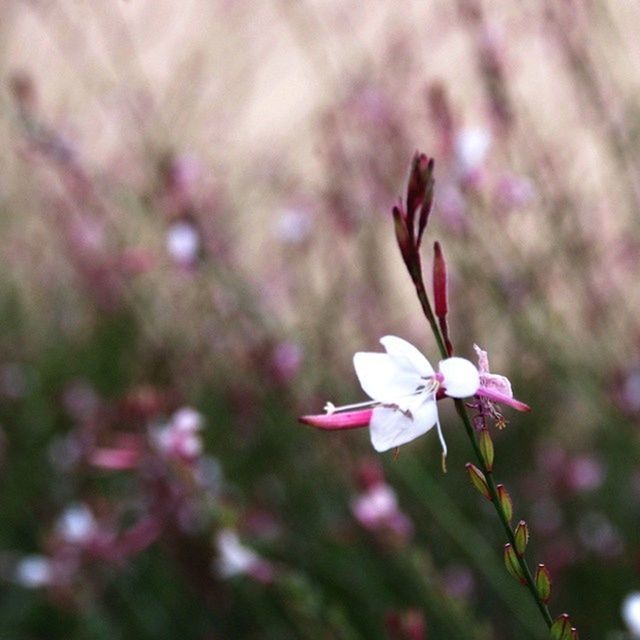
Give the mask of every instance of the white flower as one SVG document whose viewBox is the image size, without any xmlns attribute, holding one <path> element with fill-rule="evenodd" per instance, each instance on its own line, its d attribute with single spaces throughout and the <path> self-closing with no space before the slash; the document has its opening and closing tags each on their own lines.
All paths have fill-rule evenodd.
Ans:
<svg viewBox="0 0 640 640">
<path fill-rule="evenodd" d="M 178 221 L 170 226 L 167 231 L 166 240 L 166 245 L 167 251 L 171 258 L 179 265 L 186 266 L 190 266 L 196 261 L 200 247 L 200 238 L 197 229 L 190 223 L 183 221 Z"/>
<path fill-rule="evenodd" d="M 491 145 L 491 134 L 486 128 L 478 127 L 465 128 L 458 132 L 455 139 L 455 152 L 459 167 L 463 174 L 467 174 L 479 168 L 484 162 Z"/>
<path fill-rule="evenodd" d="M 62 539 L 72 544 L 82 544 L 88 542 L 97 531 L 97 523 L 90 509 L 85 504 L 77 504 L 69 506 L 63 513 L 56 524 L 56 530 Z"/>
<path fill-rule="evenodd" d="M 27 555 L 19 561 L 15 571 L 15 579 L 18 584 L 26 588 L 39 588 L 47 586 L 52 582 L 53 574 L 53 570 L 51 561 L 43 555 Z"/>
<path fill-rule="evenodd" d="M 640 592 L 633 592 L 628 594 L 622 604 L 621 611 L 623 619 L 629 631 L 633 638 L 640 638 Z"/>
<path fill-rule="evenodd" d="M 474 395 L 480 386 L 479 372 L 471 362 L 463 358 L 453 357 L 440 361 L 438 374 L 422 353 L 407 341 L 395 336 L 385 336 L 380 341 L 387 353 L 356 353 L 353 360 L 357 376 L 363 389 L 373 402 L 368 404 L 375 405 L 369 426 L 372 444 L 377 451 L 382 452 L 408 443 L 436 426 L 445 456 L 447 450 L 439 422 L 436 398 L 437 391 L 441 389 L 448 396 L 462 398 Z"/>
<path fill-rule="evenodd" d="M 230 529 L 223 529 L 216 535 L 216 545 L 219 556 L 217 566 L 219 574 L 225 578 L 250 573 L 255 567 L 261 563 L 260 557 L 253 551 L 241 543 L 236 532 Z"/>
</svg>

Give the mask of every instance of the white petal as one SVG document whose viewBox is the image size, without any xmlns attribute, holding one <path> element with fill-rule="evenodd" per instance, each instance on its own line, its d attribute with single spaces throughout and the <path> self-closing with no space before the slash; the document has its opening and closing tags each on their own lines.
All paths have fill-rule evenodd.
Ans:
<svg viewBox="0 0 640 640">
<path fill-rule="evenodd" d="M 373 353 L 359 352 L 354 355 L 353 361 L 355 370 L 362 388 L 368 396 L 377 401 L 385 403 L 394 403 L 403 397 L 414 393 L 416 389 L 421 383 L 419 375 L 414 372 L 404 370 L 398 367 L 397 363 L 391 356 L 381 353 Z"/>
<path fill-rule="evenodd" d="M 434 374 L 434 370 L 425 356 L 414 346 L 405 340 L 395 336 L 384 336 L 380 341 L 388 353 L 398 365 L 401 369 L 414 372 L 421 376 L 429 376 Z"/>
<path fill-rule="evenodd" d="M 435 400 L 422 398 L 420 403 L 411 411 L 411 417 L 396 409 L 381 407 L 374 409 L 370 425 L 370 435 L 373 446 L 376 451 L 381 452 L 400 446 L 409 442 L 429 431 L 437 422 L 437 408 Z"/>
<path fill-rule="evenodd" d="M 478 370 L 470 361 L 459 357 L 453 357 L 441 361 L 439 365 L 439 370 L 444 378 L 443 385 L 446 395 L 451 397 L 462 398 L 474 395 L 480 386 L 480 378 Z"/>
</svg>

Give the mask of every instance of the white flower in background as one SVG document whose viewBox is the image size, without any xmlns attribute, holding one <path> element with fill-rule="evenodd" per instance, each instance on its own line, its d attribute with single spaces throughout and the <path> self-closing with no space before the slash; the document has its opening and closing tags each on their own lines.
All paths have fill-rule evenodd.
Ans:
<svg viewBox="0 0 640 640">
<path fill-rule="evenodd" d="M 468 174 L 480 168 L 485 160 L 491 144 L 491 135 L 488 129 L 480 127 L 468 127 L 460 130 L 457 134 L 455 140 L 455 151 L 456 157 L 460 171 L 464 174 Z"/>
<path fill-rule="evenodd" d="M 60 537 L 68 543 L 77 544 L 82 544 L 88 542 L 94 535 L 97 531 L 97 523 L 90 509 L 85 504 L 75 504 L 67 508 L 59 518 L 56 525 L 56 531 Z"/>
<path fill-rule="evenodd" d="M 640 638 L 640 592 L 631 592 L 623 601 L 621 609 L 621 613 L 624 621 L 630 633 L 633 638 Z"/>
<path fill-rule="evenodd" d="M 258 566 L 262 563 L 260 556 L 253 551 L 241 543 L 236 532 L 230 529 L 223 529 L 216 535 L 216 545 L 218 554 L 217 569 L 221 577 L 226 578 L 251 573 Z"/>
<path fill-rule="evenodd" d="M 174 223 L 168 228 L 166 236 L 166 247 L 168 253 L 175 263 L 181 266 L 191 266 L 196 262 L 200 248 L 200 236 L 195 226 L 189 222 L 183 221 L 179 221 Z"/>
<path fill-rule="evenodd" d="M 280 241 L 286 244 L 296 245 L 301 244 L 308 239 L 312 231 L 312 221 L 310 216 L 305 210 L 292 208 L 283 210 L 273 225 L 273 232 L 275 237 Z"/>
<path fill-rule="evenodd" d="M 202 415 L 190 407 L 184 407 L 175 412 L 172 416 L 168 424 L 157 429 L 152 436 L 154 442 L 159 450 L 168 457 L 188 461 L 192 461 L 199 457 L 203 449 L 202 439 L 199 432 L 202 428 Z"/>
<path fill-rule="evenodd" d="M 29 555 L 21 559 L 18 563 L 15 570 L 15 581 L 24 588 L 41 588 L 51 584 L 53 577 L 52 563 L 49 559 L 41 555 Z"/>
</svg>

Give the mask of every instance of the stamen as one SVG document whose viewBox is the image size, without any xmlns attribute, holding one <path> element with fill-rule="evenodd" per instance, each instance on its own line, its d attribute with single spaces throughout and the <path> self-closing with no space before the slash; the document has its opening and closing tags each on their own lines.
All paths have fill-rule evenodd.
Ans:
<svg viewBox="0 0 640 640">
<path fill-rule="evenodd" d="M 446 440 L 445 442 L 444 438 L 439 420 L 440 419 L 436 419 L 436 425 L 437 431 L 442 448 L 442 464 L 443 472 L 446 473 L 447 469 L 446 465 L 447 449 Z"/>
<path fill-rule="evenodd" d="M 324 408 L 325 412 L 329 415 L 340 412 L 350 411 L 354 409 L 365 408 L 381 404 L 376 401 L 367 401 L 365 402 L 357 403 L 346 405 L 336 407 L 332 402 L 327 402 Z"/>
</svg>

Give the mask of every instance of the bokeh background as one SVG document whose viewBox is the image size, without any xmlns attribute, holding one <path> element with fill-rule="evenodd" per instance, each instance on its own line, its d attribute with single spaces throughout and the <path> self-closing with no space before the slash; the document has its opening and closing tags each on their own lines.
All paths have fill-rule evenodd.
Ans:
<svg viewBox="0 0 640 640">
<path fill-rule="evenodd" d="M 351 402 L 363 399 L 350 362 L 356 350 L 377 350 L 379 337 L 389 333 L 408 338 L 435 362 L 438 354 L 395 245 L 390 210 L 404 189 L 410 158 L 418 148 L 436 159 L 436 201 L 425 240 L 424 263 L 430 265 L 432 241 L 441 241 L 449 267 L 451 332 L 458 353 L 474 359 L 474 342 L 488 350 L 493 370 L 510 376 L 517 396 L 534 408 L 530 415 L 504 410 L 510 426 L 494 433 L 497 479 L 509 487 L 516 514 L 531 527 L 530 560 L 545 563 L 553 576 L 552 612 L 568 611 L 583 637 L 620 640 L 640 631 L 620 610 L 625 597 L 640 588 L 640 440 L 640 143 L 640 8 L 632 2 L 466 0 L 450 1 L 224 0 L 5 0 L 0 7 L 0 561 L 0 638 L 7 639 L 383 639 L 531 639 L 547 637 L 535 607 L 502 565 L 502 536 L 492 507 L 473 490 L 463 469 L 473 451 L 450 406 L 440 412 L 450 451 L 448 473 L 443 474 L 434 433 L 403 447 L 398 458 L 374 455 L 366 431 L 325 433 L 297 423 L 297 415 L 320 412 L 326 400 Z"/>
</svg>

